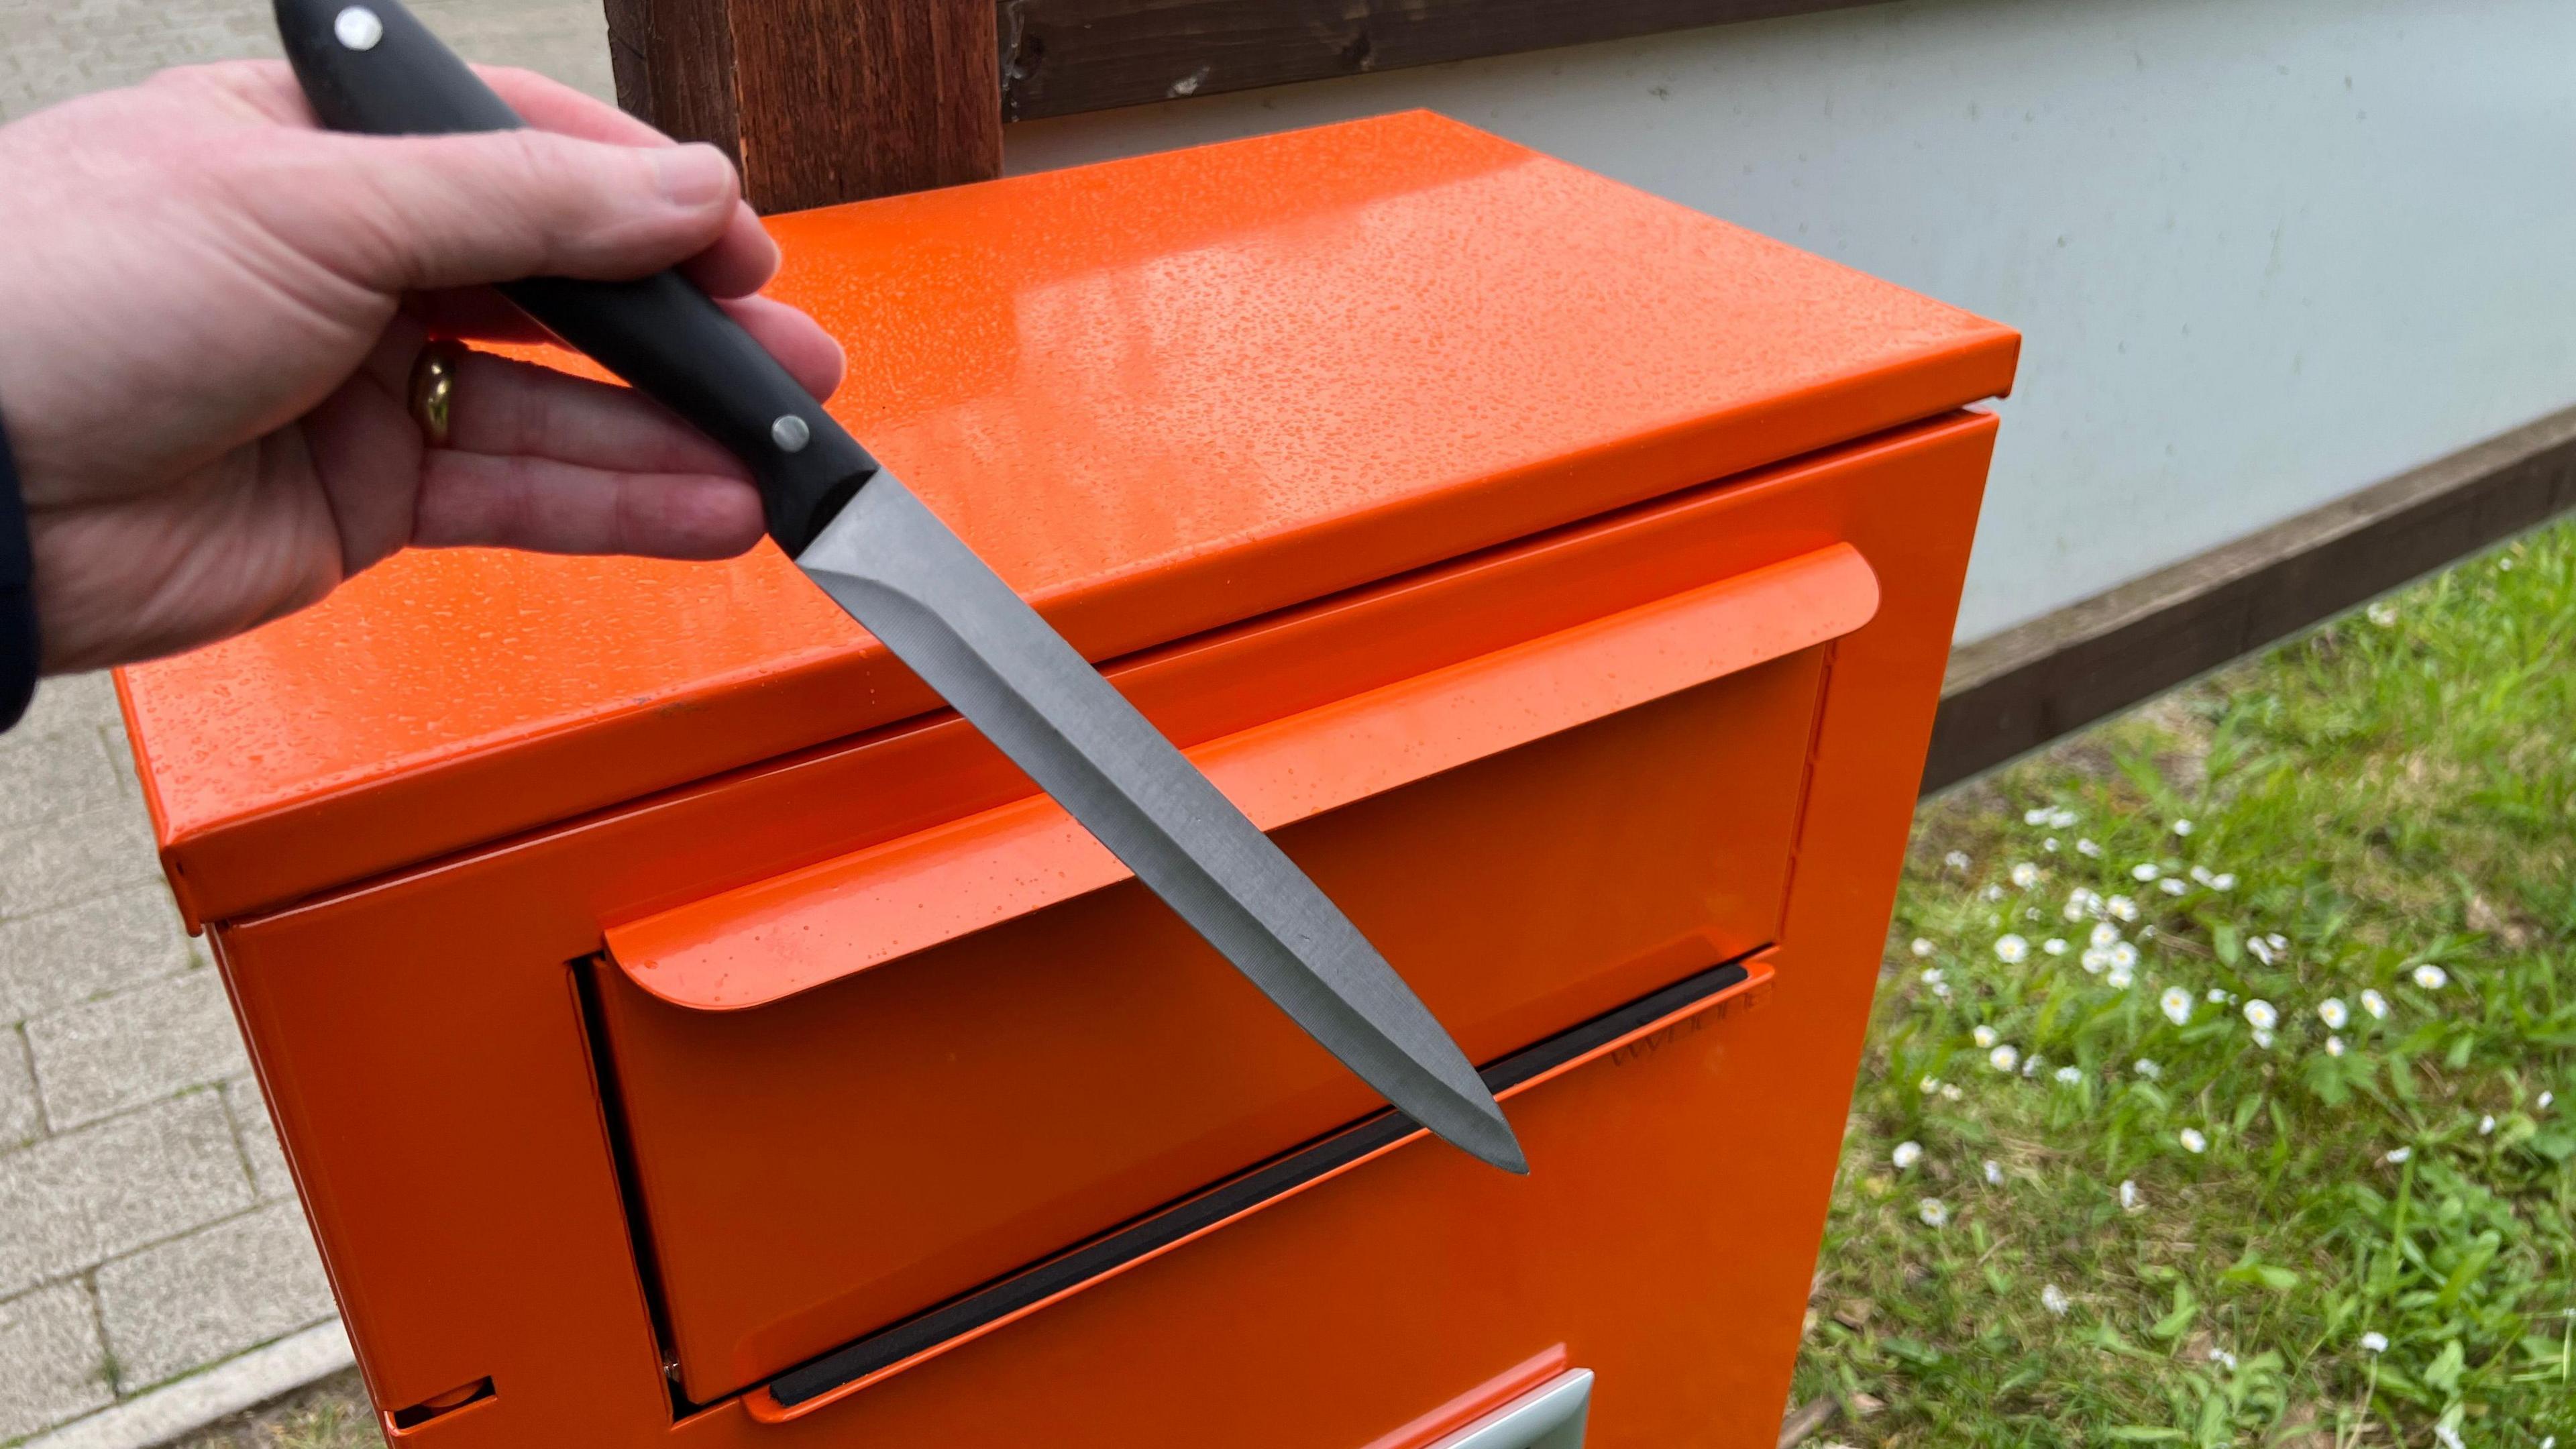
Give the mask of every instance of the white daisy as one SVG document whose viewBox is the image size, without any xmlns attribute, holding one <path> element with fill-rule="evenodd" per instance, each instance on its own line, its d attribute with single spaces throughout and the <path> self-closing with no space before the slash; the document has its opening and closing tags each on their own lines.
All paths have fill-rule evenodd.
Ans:
<svg viewBox="0 0 2576 1449">
<path fill-rule="evenodd" d="M 2222 892 L 2231 890 L 2236 881 L 2234 873 L 2219 873 L 2206 882 L 2211 888 Z"/>
<path fill-rule="evenodd" d="M 2055 836 L 2045 837 L 2041 843 L 2042 850 L 2051 853 L 2056 853 L 2060 847 L 2059 841 Z"/>
<path fill-rule="evenodd" d="M 2211 884 L 2212 876 L 2205 866 L 2194 864 L 2189 869 L 2188 874 L 2192 880 L 2205 886 Z"/>
<path fill-rule="evenodd" d="M 2099 948 L 2109 948 L 2121 942 L 2122 935 L 2118 927 L 2106 921 L 2095 924 L 2088 938 L 2090 945 Z"/>
<path fill-rule="evenodd" d="M 2019 1063 L 2019 1053 L 2015 1047 L 2008 1043 L 1995 1046 L 1988 1054 L 1989 1065 L 1995 1070 L 2003 1072 L 2011 1072 Z"/>
<path fill-rule="evenodd" d="M 1921 1160 L 1924 1150 L 1918 1142 L 1908 1140 L 1896 1145 L 1891 1154 L 1891 1161 L 1898 1170 L 1910 1169 Z"/>
<path fill-rule="evenodd" d="M 2374 1330 L 2364 1332 L 2360 1337 L 2359 1345 L 2363 1351 L 2374 1355 L 2382 1353 L 2389 1347 L 2389 1341 L 2383 1333 Z"/>
<path fill-rule="evenodd" d="M 2207 1140 L 2204 1134 L 2193 1128 L 2185 1127 L 2178 1134 L 2179 1143 L 2189 1152 L 2196 1155 L 2206 1152 Z"/>
<path fill-rule="evenodd" d="M 2040 875 L 2039 867 L 2026 861 L 2014 865 L 2009 873 L 2013 886 L 2027 890 L 2038 882 Z"/>
<path fill-rule="evenodd" d="M 1917 937 L 1910 944 L 1910 949 L 1913 955 L 1918 958 L 1927 958 L 1934 954 L 1936 948 L 1934 943 L 1927 938 Z"/>
<path fill-rule="evenodd" d="M 2107 951 L 2110 966 L 2115 970 L 2127 970 L 2135 967 L 2141 959 L 2137 948 L 2129 942 L 2122 941 L 2113 943 Z"/>
<path fill-rule="evenodd" d="M 2266 940 L 2259 936 L 2249 939 L 2246 943 L 2247 950 L 2266 966 L 2274 964 L 2276 957 L 2275 951 Z"/>
<path fill-rule="evenodd" d="M 2373 625 L 2384 629 L 2394 626 L 2398 621 L 2398 611 L 2394 605 L 2386 602 L 2379 602 L 2369 605 L 2365 612 L 2368 620 Z"/>
<path fill-rule="evenodd" d="M 1928 1226 L 1937 1229 L 1944 1228 L 1949 1220 L 1949 1211 L 1941 1200 L 1929 1197 L 1920 1200 L 1917 1211 L 1919 1219 Z"/>
<path fill-rule="evenodd" d="M 2005 894 L 2003 887 L 1999 884 L 1990 883 L 1981 892 L 1982 898 L 1991 903 L 2001 901 Z"/>
<path fill-rule="evenodd" d="M 2075 811 L 2069 808 L 2059 807 L 2052 812 L 2047 822 L 2051 828 L 2064 829 L 2076 824 L 2079 817 Z"/>
<path fill-rule="evenodd" d="M 1977 1046 L 1981 1049 L 1990 1048 L 1996 1044 L 1998 1037 L 1994 1029 L 1986 1025 L 1979 1025 L 1971 1032 Z"/>
<path fill-rule="evenodd" d="M 2251 1033 L 2251 1039 L 2259 1049 L 2268 1050 L 2274 1045 L 2275 1039 L 2274 1033 L 2270 1029 L 2262 1028 L 2254 1028 Z"/>
<path fill-rule="evenodd" d="M 2004 1173 L 1999 1161 L 1988 1159 L 1982 1163 L 1982 1172 L 1985 1180 L 1989 1185 L 2000 1186 L 2005 1182 Z"/>
<path fill-rule="evenodd" d="M 2171 826 L 2172 833 L 2178 836 L 2188 836 L 2193 833 L 2195 827 L 2193 822 L 2188 819 L 2176 819 Z"/>
<path fill-rule="evenodd" d="M 1934 1076 L 1926 1075 L 1918 1081 L 1918 1090 L 1923 1095 L 1931 1095 L 1937 1092 L 1942 1084 L 1940 1079 Z"/>
<path fill-rule="evenodd" d="M 2134 902 L 2129 897 L 2116 895 L 2107 899 L 2104 903 L 2104 909 L 2111 917 L 2124 922 L 2136 922 L 2140 913 Z"/>
<path fill-rule="evenodd" d="M 2070 1311 L 2071 1305 L 2067 1295 L 2056 1285 L 2052 1283 L 2044 1286 L 2041 1292 L 2041 1303 L 2044 1310 L 2053 1316 L 2064 1316 Z"/>
<path fill-rule="evenodd" d="M 2133 1065 L 2133 1069 L 2137 1075 L 2152 1080 L 2160 1078 L 2162 1071 L 2161 1065 L 2152 1059 L 2140 1058 Z M 2186 997 L 2186 1013 L 2188 1004 Z"/>
<path fill-rule="evenodd" d="M 2076 843 L 2077 852 L 2089 858 L 2099 858 L 2103 853 L 2102 847 L 2088 838 L 2079 838 Z"/>
<path fill-rule="evenodd" d="M 2068 943 L 2061 938 L 2050 937 L 2041 943 L 2041 950 L 2051 956 L 2063 956 L 2069 949 Z"/>
<path fill-rule="evenodd" d="M 2492 1134 L 2496 1126 L 2496 1118 L 2491 1114 L 2482 1115 L 2478 1128 L 2479 1134 L 2483 1136 Z"/>
<path fill-rule="evenodd" d="M 2232 1371 L 2238 1367 L 2238 1360 L 2232 1352 L 2214 1345 L 2208 1351 L 2208 1357 L 2211 1362 L 2219 1364 Z"/>
<path fill-rule="evenodd" d="M 1993 949 L 1998 959 L 2006 964 L 2018 964 L 2026 959 L 2028 952 L 2028 942 L 2018 934 L 2006 934 L 1995 941 Z"/>
<path fill-rule="evenodd" d="M 2385 996 L 2373 987 L 2361 991 L 2359 999 L 2364 1009 L 2375 1019 L 2385 1019 L 2388 1014 L 2389 1007 Z"/>
<path fill-rule="evenodd" d="M 2236 999 L 2232 993 L 2218 987 L 2211 987 L 2204 994 L 2204 1000 L 2211 1004 L 2226 1004 L 2233 1003 Z"/>
<path fill-rule="evenodd" d="M 2416 966 L 2410 976 L 2419 988 L 2429 991 L 2439 990 L 2446 985 L 2449 979 L 2447 972 L 2440 966 L 2429 962 Z"/>
<path fill-rule="evenodd" d="M 2104 978 L 2107 985 L 2116 990 L 2126 990 L 2134 983 L 2135 977 L 2134 971 L 2131 967 L 2119 964 L 2115 958 Z"/>
<path fill-rule="evenodd" d="M 2129 1211 L 2136 1211 L 2144 1205 L 2143 1195 L 2132 1180 L 2124 1180 L 2117 1186 L 2118 1198 L 2123 1209 Z"/>
<path fill-rule="evenodd" d="M 2045 1060 L 2041 1054 L 2034 1052 L 2024 1059 L 2020 1074 L 2026 1078 L 2036 1077 L 2045 1067 Z"/>
<path fill-rule="evenodd" d="M 1939 1093 L 1942 1100 L 1954 1103 L 1961 1101 L 1964 1095 L 1962 1089 L 1955 1084 L 1944 1082 L 1941 1087 Z"/>
<path fill-rule="evenodd" d="M 2345 1004 L 2338 998 L 2328 998 L 2317 1005 L 2316 1012 L 2321 1021 L 2332 1030 L 2340 1030 L 2349 1022 L 2349 1012 Z"/>
<path fill-rule="evenodd" d="M 2410 1160 L 2412 1155 L 2411 1147 L 2402 1146 L 2392 1149 L 2386 1153 L 2383 1160 L 2390 1164 L 2402 1164 Z"/>
<path fill-rule="evenodd" d="M 2278 1025 L 2278 1013 L 2270 1002 L 2258 998 L 2247 1001 L 2241 1010 L 2248 1023 L 2258 1031 L 2271 1031 Z"/>
<path fill-rule="evenodd" d="M 2330 1035 L 2325 1042 L 2325 1050 L 2329 1056 L 2338 1058 L 2346 1053 L 2346 1044 L 2339 1035 Z"/>
<path fill-rule="evenodd" d="M 2083 952 L 2079 959 L 2084 970 L 2091 974 L 2100 974 L 2110 963 L 2110 952 L 2100 948 L 2090 948 Z"/>
<path fill-rule="evenodd" d="M 2040 806 L 2025 811 L 2023 815 L 2024 824 L 2031 826 L 2041 826 L 2047 823 L 2052 812 L 2050 807 Z"/>
<path fill-rule="evenodd" d="M 2546 1110 L 2551 1107 L 2554 1102 L 2554 1091 L 2543 1090 L 2536 1100 L 2537 1107 L 2542 1110 Z"/>
<path fill-rule="evenodd" d="M 1936 982 L 1930 988 L 1933 995 L 1937 998 L 1947 1000 L 1952 994 L 1952 990 L 1946 982 Z"/>
<path fill-rule="evenodd" d="M 2155 863 L 2143 862 L 2131 868 L 2132 879 L 2142 883 L 2156 881 L 2162 873 Z"/>
<path fill-rule="evenodd" d="M 2188 888 L 2179 877 L 2167 877 L 2158 882 L 2159 889 L 2171 896 L 2180 896 L 2185 894 Z"/>
<path fill-rule="evenodd" d="M 1945 854 L 1944 863 L 1954 870 L 1965 871 L 1972 865 L 1972 859 L 1963 851 L 1954 849 Z"/>
<path fill-rule="evenodd" d="M 2083 1079 L 2083 1075 L 2080 1069 L 2074 1066 L 2063 1066 L 2056 1071 L 2055 1078 L 2060 1085 L 2073 1086 L 2080 1084 Z"/>
<path fill-rule="evenodd" d="M 2166 988 L 2160 999 L 2160 1007 L 2164 1015 L 2176 1026 L 2186 1025 L 2191 1017 L 2194 1004 L 2189 992 L 2180 986 Z"/>
</svg>

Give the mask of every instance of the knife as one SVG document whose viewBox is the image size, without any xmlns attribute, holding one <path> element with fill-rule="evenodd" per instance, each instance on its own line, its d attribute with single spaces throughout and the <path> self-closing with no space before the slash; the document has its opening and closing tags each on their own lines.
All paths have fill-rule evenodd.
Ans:
<svg viewBox="0 0 2576 1449">
<path fill-rule="evenodd" d="M 694 284 L 670 270 L 632 283 L 530 278 L 498 290 L 558 337 L 689 421 L 747 463 L 761 489 L 769 534 L 807 576 L 976 727 L 1323 1047 L 1415 1121 L 1479 1159 L 1517 1174 L 1528 1166 L 1502 1111 L 1460 1049 L 1394 970 L 1319 888 L 959 538 Z M 396 0 L 274 0 L 284 50 L 316 115 L 329 129 L 387 135 L 490 131 L 521 127 L 522 119 Z"/>
</svg>

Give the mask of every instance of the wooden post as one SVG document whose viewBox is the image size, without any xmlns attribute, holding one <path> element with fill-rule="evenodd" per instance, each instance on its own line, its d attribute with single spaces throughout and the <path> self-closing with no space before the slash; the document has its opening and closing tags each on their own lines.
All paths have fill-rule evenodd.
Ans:
<svg viewBox="0 0 2576 1449">
<path fill-rule="evenodd" d="M 620 106 L 679 138 L 713 142 L 737 159 L 754 206 L 765 212 L 792 210 L 990 178 L 1000 171 L 1001 112 L 994 0 L 604 0 Z"/>
</svg>

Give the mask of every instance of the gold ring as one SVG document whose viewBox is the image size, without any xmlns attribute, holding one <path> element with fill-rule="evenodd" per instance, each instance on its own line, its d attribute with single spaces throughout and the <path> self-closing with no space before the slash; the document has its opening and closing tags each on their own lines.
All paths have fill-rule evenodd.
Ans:
<svg viewBox="0 0 2576 1449">
<path fill-rule="evenodd" d="M 417 356 L 409 379 L 409 409 L 429 447 L 445 447 L 449 441 L 458 375 L 464 358 L 471 354 L 468 348 L 451 340 L 440 339 L 426 343 Z"/>
</svg>

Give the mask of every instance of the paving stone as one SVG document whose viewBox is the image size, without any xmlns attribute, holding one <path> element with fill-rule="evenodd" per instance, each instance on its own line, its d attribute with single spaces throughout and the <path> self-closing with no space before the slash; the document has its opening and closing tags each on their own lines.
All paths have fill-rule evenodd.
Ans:
<svg viewBox="0 0 2576 1449">
<path fill-rule="evenodd" d="M 0 1026 L 0 1153 L 25 1144 L 42 1134 L 44 1124 L 23 1040 L 17 1031 Z"/>
<path fill-rule="evenodd" d="M 233 1115 L 237 1135 L 258 1196 L 264 1200 L 295 1197 L 295 1187 L 273 1121 L 254 1077 L 246 1075 L 225 1083 L 224 1091 Z"/>
<path fill-rule="evenodd" d="M 104 1369 L 104 1356 L 89 1295 L 79 1284 L 63 1284 L 33 1292 L 0 1304 L 0 1441 L 7 1441 L 104 1405 L 112 1396 Z"/>
<path fill-rule="evenodd" d="M 79 904 L 0 923 L 0 1025 L 48 1013 L 112 992 L 186 971 L 196 958 L 166 888 L 156 884 L 129 888 Z"/>
<path fill-rule="evenodd" d="M 162 880 L 148 815 L 139 800 L 123 800 L 106 808 L 18 827 L 0 834 L 0 913 L 16 916 L 81 902 L 130 886 Z"/>
<path fill-rule="evenodd" d="M 105 810 L 123 804 L 127 795 L 106 745 L 103 726 L 93 721 L 42 732 L 23 722 L 0 738 L 0 780 L 8 787 L 0 792 L 0 830 L 15 830 L 39 825 L 46 821 Z"/>
<path fill-rule="evenodd" d="M 110 672 L 104 670 L 85 674 L 56 676 L 42 680 L 17 730 L 43 734 L 78 728 L 96 730 L 120 720 Z M 5 34 L 8 21 L 0 21 L 0 34 Z"/>
<path fill-rule="evenodd" d="M 273 1205 L 106 1264 L 95 1275 L 101 1313 L 118 1368 L 121 1391 L 128 1393 L 331 1317 L 335 1305 L 300 1207 L 290 1202 Z"/>
<path fill-rule="evenodd" d="M 56 1135 L 0 1157 L 0 1280 L 0 1293 L 11 1293 L 237 1213 L 254 1201 L 219 1093 L 205 1090 L 73 1132 Z"/>
<path fill-rule="evenodd" d="M 29 1020 L 24 1029 L 48 1123 L 59 1132 L 198 1086 L 213 1084 L 248 1070 L 248 1060 L 217 971 L 202 968 Z"/>
</svg>

